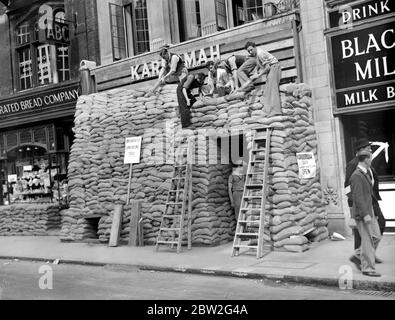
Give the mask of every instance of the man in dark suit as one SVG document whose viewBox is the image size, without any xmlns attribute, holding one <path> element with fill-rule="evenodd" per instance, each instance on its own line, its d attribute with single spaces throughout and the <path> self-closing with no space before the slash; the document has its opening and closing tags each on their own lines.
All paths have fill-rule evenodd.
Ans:
<svg viewBox="0 0 395 320">
<path fill-rule="evenodd" d="M 356 152 L 356 156 L 347 164 L 346 169 L 346 176 L 344 186 L 348 192 L 346 191 L 348 199 L 348 204 L 351 209 L 353 205 L 353 201 L 349 189 L 351 176 L 357 168 L 358 164 L 358 157 L 357 157 L 360 152 L 366 151 L 371 152 L 371 145 L 368 139 L 364 138 L 360 138 L 357 142 L 355 146 Z M 381 235 L 383 235 L 385 228 L 385 219 L 379 205 L 378 201 L 382 201 L 379 192 L 379 181 L 378 176 L 376 172 L 372 166 L 370 168 L 372 176 L 374 181 L 373 190 L 373 207 L 375 215 L 378 219 L 380 230 Z M 361 239 L 357 228 L 353 228 L 354 238 L 354 248 L 356 251 L 354 255 L 350 259 L 351 263 L 352 262 L 360 269 L 361 262 L 359 258 L 359 254 L 361 243 Z M 376 257 L 376 263 L 382 263 L 382 260 Z"/>
<path fill-rule="evenodd" d="M 353 206 L 351 212 L 352 217 L 356 222 L 357 228 L 361 238 L 360 255 L 362 275 L 365 275 L 375 277 L 380 277 L 381 275 L 375 271 L 376 250 L 381 238 L 378 222 L 373 209 L 373 185 L 374 183 L 372 174 L 370 173 L 370 169 L 372 158 L 372 154 L 367 151 L 361 151 L 358 156 L 358 164 L 357 168 L 352 175 L 350 179 L 351 187 L 351 194 L 353 202 Z"/>
</svg>

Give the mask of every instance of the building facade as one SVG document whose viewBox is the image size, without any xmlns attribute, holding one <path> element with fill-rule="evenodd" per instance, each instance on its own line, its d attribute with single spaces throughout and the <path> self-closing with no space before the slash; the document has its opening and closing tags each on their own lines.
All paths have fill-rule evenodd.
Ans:
<svg viewBox="0 0 395 320">
<path fill-rule="evenodd" d="M 94 61 L 98 66 L 91 71 L 98 91 L 103 92 L 117 88 L 136 90 L 151 85 L 157 80 L 160 64 L 158 50 L 165 44 L 170 45 L 171 51 L 180 54 L 191 72 L 204 71 L 206 61 L 228 57 L 234 54 L 245 54 L 244 45 L 247 40 L 255 41 L 258 46 L 273 53 L 282 64 L 282 83 L 305 83 L 311 86 L 314 109 L 314 119 L 318 140 L 318 160 L 321 170 L 321 180 L 330 230 L 348 234 L 352 231 L 347 227 L 349 211 L 343 186 L 346 163 L 353 157 L 355 141 L 364 133 L 374 142 L 375 159 L 373 163 L 379 173 L 383 200 L 381 204 L 387 220 L 393 219 L 391 211 L 394 180 L 394 132 L 391 123 L 393 112 L 393 62 L 390 57 L 393 49 L 393 4 L 385 1 L 283 0 L 275 3 L 264 0 L 148 0 L 29 1 L 5 1 L 0 20 L 0 41 L 8 45 L 0 47 L 0 54 L 5 67 L 0 78 L 0 122 L 2 183 L 6 184 L 9 176 L 23 172 L 24 161 L 20 161 L 19 153 L 28 154 L 27 148 L 42 148 L 42 155 L 53 152 L 63 158 L 57 162 L 67 163 L 67 154 L 74 138 L 72 131 L 79 80 L 78 72 L 81 60 Z M 3 188 L 2 203 L 9 203 L 7 188 Z M 35 140 L 36 130 L 41 130 L 41 140 Z"/>
<path fill-rule="evenodd" d="M 0 58 L 2 62 L 2 72 L 0 76 L 0 179 L 2 187 L 0 191 L 0 204 L 50 203 L 60 201 L 60 187 L 67 178 L 67 167 L 68 157 L 74 134 L 72 132 L 76 102 L 80 94 L 79 85 L 79 69 L 81 60 L 94 60 L 99 64 L 98 38 L 91 34 L 90 30 L 97 30 L 97 17 L 94 13 L 95 3 L 87 1 L 30 1 L 16 0 L 0 2 L 0 25 L 1 41 Z"/>
</svg>

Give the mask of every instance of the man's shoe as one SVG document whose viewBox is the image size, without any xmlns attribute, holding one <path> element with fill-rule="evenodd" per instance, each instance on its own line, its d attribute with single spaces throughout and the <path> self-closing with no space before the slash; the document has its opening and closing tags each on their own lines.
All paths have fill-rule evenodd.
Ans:
<svg viewBox="0 0 395 320">
<path fill-rule="evenodd" d="M 377 257 L 375 259 L 375 263 L 379 264 L 383 263 L 383 260 Z"/>
<path fill-rule="evenodd" d="M 361 271 L 361 262 L 359 258 L 356 256 L 354 255 L 350 257 L 350 261 L 356 265 L 354 266 L 358 267 L 356 268 Z"/>
<path fill-rule="evenodd" d="M 381 277 L 381 274 L 380 274 L 375 271 L 365 271 L 361 273 L 364 275 L 374 277 Z"/>
</svg>

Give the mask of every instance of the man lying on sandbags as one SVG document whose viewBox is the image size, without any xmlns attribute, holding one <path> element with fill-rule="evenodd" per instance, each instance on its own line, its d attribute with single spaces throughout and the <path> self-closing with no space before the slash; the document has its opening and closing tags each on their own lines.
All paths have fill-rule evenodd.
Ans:
<svg viewBox="0 0 395 320">
<path fill-rule="evenodd" d="M 239 91 L 251 91 L 254 87 L 254 82 L 266 73 L 267 77 L 264 93 L 264 110 L 269 116 L 280 115 L 282 114 L 281 109 L 279 86 L 281 78 L 281 67 L 276 57 L 266 51 L 257 48 L 255 42 L 247 42 L 245 47 L 251 58 L 246 61 L 238 70 L 238 75 L 241 83 L 243 84 Z"/>
<path fill-rule="evenodd" d="M 209 71 L 209 75 L 216 75 L 214 83 L 215 83 L 218 92 L 218 96 L 221 97 L 232 93 L 240 88 L 238 74 L 238 69 L 249 59 L 245 56 L 241 55 L 231 55 L 228 59 L 224 60 L 220 60 L 213 62 L 208 62 L 207 67 Z M 253 67 L 255 69 L 255 63 Z"/>
<path fill-rule="evenodd" d="M 160 54 L 162 61 L 162 66 L 159 75 L 159 79 L 155 86 L 146 94 L 148 95 L 152 94 L 161 86 L 167 83 L 178 83 L 188 75 L 188 70 L 186 67 L 184 62 L 180 56 L 176 54 L 168 52 L 169 46 L 166 46 L 161 49 Z"/>
</svg>

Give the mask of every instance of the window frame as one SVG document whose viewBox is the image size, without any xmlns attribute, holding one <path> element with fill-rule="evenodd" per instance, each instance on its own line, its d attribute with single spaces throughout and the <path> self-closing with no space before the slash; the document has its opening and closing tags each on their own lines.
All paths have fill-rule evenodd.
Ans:
<svg viewBox="0 0 395 320">
<path fill-rule="evenodd" d="M 229 29 L 228 13 L 227 2 L 226 0 L 214 0 L 215 2 L 216 17 L 217 31 L 221 31 Z M 223 17 L 225 21 L 226 27 L 224 28 L 220 27 L 219 21 L 219 17 Z M 218 5 L 223 5 L 225 13 L 225 15 L 223 15 L 219 14 L 218 9 Z"/>
<path fill-rule="evenodd" d="M 12 54 L 14 58 L 14 84 L 17 91 L 20 92 L 59 83 L 70 81 L 71 77 L 70 58 L 70 45 L 47 42 L 39 42 L 38 18 L 39 20 L 38 8 L 36 8 L 32 10 L 22 18 L 14 20 L 14 26 L 12 29 L 12 44 Z M 48 56 L 50 68 L 50 81 L 42 84 L 39 78 L 39 57 L 38 52 L 39 48 L 46 45 L 50 46 L 53 45 L 56 49 L 56 61 L 51 61 L 51 53 L 48 51 Z M 54 82 L 54 74 L 59 72 L 58 65 L 58 48 L 61 46 L 67 46 L 68 68 L 65 78 L 58 76 L 58 82 Z M 23 79 L 21 71 L 21 50 L 29 50 L 31 61 L 31 69 L 30 86 L 23 85 Z M 29 36 L 29 40 L 25 42 L 21 43 L 18 38 L 18 30 L 22 25 L 27 25 L 27 29 Z M 66 13 L 63 7 L 53 7 L 53 21 L 55 21 L 55 16 L 60 12 Z M 56 69 L 52 70 L 52 65 L 56 65 Z"/>
<path fill-rule="evenodd" d="M 110 31 L 112 50 L 113 61 L 118 61 L 128 57 L 128 52 L 127 35 L 125 23 L 125 11 L 124 6 L 113 3 L 109 3 Z M 116 21 L 114 21 L 114 17 L 113 12 L 111 8 L 120 9 L 121 15 L 121 19 L 122 23 L 120 28 L 118 21 L 118 15 L 115 15 Z M 119 39 L 122 39 L 124 43 L 124 47 L 119 47 Z M 119 37 L 119 29 L 123 30 L 123 37 Z M 115 45 L 115 38 L 118 39 L 118 46 Z M 117 29 L 117 33 L 115 36 L 113 27 Z M 118 50 L 118 52 L 115 51 Z"/>
<path fill-rule="evenodd" d="M 144 24 L 148 25 L 147 26 L 147 28 L 142 30 L 145 39 L 142 41 L 138 40 L 138 33 L 140 30 L 138 29 L 137 24 L 136 11 L 137 9 L 135 5 L 135 0 L 132 0 L 128 5 L 130 9 L 131 20 L 133 37 L 133 45 L 134 55 L 144 54 L 142 53 L 150 52 L 150 39 L 149 30 L 148 9 L 147 0 L 141 0 L 145 2 L 145 7 L 143 7 L 144 14 L 143 19 L 139 19 L 144 21 Z M 138 43 L 145 43 L 146 49 L 146 50 L 141 51 L 139 48 Z"/>
</svg>

